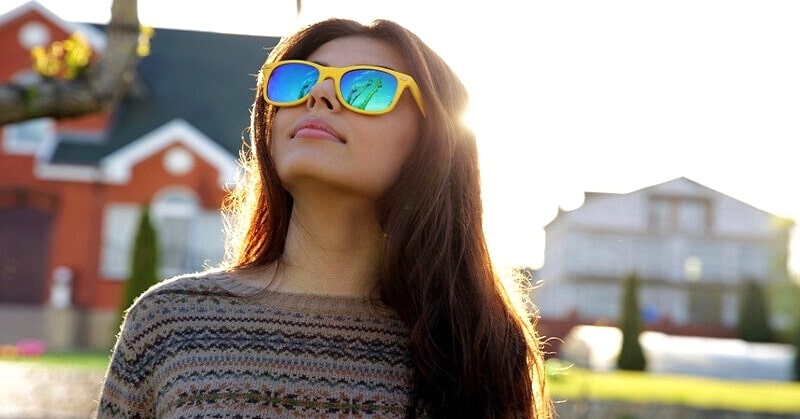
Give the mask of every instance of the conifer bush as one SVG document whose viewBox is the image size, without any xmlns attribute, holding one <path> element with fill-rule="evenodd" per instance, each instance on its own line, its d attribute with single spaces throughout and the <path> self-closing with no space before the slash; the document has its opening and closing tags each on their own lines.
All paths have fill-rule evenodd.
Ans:
<svg viewBox="0 0 800 419">
<path fill-rule="evenodd" d="M 619 322 L 622 333 L 622 341 L 621 350 L 617 359 L 617 366 L 619 370 L 642 371 L 646 370 L 646 361 L 642 347 L 639 341 L 639 337 L 642 329 L 638 299 L 638 278 L 635 272 L 627 276 L 623 282 L 623 298 L 622 311 Z"/>
<path fill-rule="evenodd" d="M 740 339 L 750 342 L 764 342 L 766 343 L 775 342 L 775 335 L 769 323 L 769 311 L 766 297 L 762 286 L 757 282 L 753 280 L 746 280 L 741 284 L 739 299 L 739 309 L 737 331 Z"/>
<path fill-rule="evenodd" d="M 139 295 L 158 282 L 159 254 L 157 235 L 156 231 L 151 222 L 149 209 L 149 205 L 144 204 L 141 210 L 138 229 L 135 238 L 132 254 L 128 280 L 126 282 L 124 294 L 120 307 L 120 313 L 124 313 Z"/>
<path fill-rule="evenodd" d="M 795 355 L 793 369 L 794 367 L 794 380 L 800 383 L 800 320 L 795 328 L 795 333 L 793 341 L 793 345 L 795 350 Z"/>
</svg>

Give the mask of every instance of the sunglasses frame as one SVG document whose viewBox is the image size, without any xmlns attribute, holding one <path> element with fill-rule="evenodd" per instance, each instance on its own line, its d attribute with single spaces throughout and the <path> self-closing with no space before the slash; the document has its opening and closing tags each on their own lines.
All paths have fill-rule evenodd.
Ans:
<svg viewBox="0 0 800 419">
<path fill-rule="evenodd" d="M 275 106 L 282 107 L 296 106 L 306 101 L 310 93 L 297 100 L 289 102 L 277 102 L 268 98 L 267 91 L 270 76 L 275 69 L 285 64 L 303 64 L 314 68 L 320 73 L 314 86 L 329 78 L 334 81 L 335 91 L 338 101 L 346 108 L 357 113 L 367 115 L 382 115 L 392 111 L 398 102 L 404 90 L 408 89 L 424 117 L 426 114 L 420 89 L 413 78 L 409 75 L 383 67 L 364 65 L 360 65 L 341 67 L 331 67 L 304 60 L 285 60 L 265 64 L 261 69 L 263 84 L 261 94 L 265 101 Z M 356 70 L 369 70 L 383 72 L 395 77 L 397 81 L 397 88 L 391 103 L 383 111 L 369 111 L 354 107 L 346 102 L 341 92 L 341 79 L 347 73 Z"/>
</svg>

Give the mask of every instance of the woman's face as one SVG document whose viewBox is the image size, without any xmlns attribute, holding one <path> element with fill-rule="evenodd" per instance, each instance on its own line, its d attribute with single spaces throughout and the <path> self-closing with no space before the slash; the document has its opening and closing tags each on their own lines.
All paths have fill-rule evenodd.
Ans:
<svg viewBox="0 0 800 419">
<path fill-rule="evenodd" d="M 395 108 L 384 115 L 364 115 L 348 110 L 337 100 L 333 79 L 325 79 L 313 87 L 306 101 L 296 106 L 278 108 L 273 122 L 271 150 L 278 174 L 284 186 L 296 198 L 304 191 L 319 191 L 321 185 L 326 192 L 342 193 L 373 202 L 385 193 L 397 179 L 402 165 L 410 154 L 418 137 L 421 113 L 410 93 L 405 90 Z M 360 64 L 386 67 L 405 73 L 409 70 L 394 48 L 381 41 L 365 37 L 346 37 L 333 40 L 320 47 L 306 59 L 328 66 L 340 67 Z"/>
</svg>

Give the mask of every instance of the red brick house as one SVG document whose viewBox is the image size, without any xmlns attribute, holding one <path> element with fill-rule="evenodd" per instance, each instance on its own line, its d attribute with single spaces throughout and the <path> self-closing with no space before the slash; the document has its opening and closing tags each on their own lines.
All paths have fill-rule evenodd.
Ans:
<svg viewBox="0 0 800 419">
<path fill-rule="evenodd" d="M 276 44 L 277 38 L 156 29 L 149 56 L 142 58 L 133 90 L 112 112 L 56 121 L 48 118 L 0 127 L 0 346 L 29 338 L 45 340 L 52 347 L 108 347 L 118 326 L 117 309 L 128 270 L 130 250 L 141 206 L 149 204 L 160 239 L 163 277 L 198 270 L 221 261 L 223 250 L 222 222 L 218 211 L 227 186 L 236 178 L 236 159 L 247 127 L 255 77 L 268 48 Z M 31 69 L 30 48 L 60 40 L 79 30 L 100 55 L 104 46 L 103 27 L 65 22 L 35 2 L 29 2 L 0 17 L 0 83 L 30 80 L 37 77 Z"/>
</svg>

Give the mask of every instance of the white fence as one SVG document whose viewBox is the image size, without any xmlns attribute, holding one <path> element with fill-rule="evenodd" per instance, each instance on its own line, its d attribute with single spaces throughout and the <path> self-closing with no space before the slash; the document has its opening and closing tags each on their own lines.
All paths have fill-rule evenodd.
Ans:
<svg viewBox="0 0 800 419">
<path fill-rule="evenodd" d="M 639 336 L 647 362 L 647 371 L 653 373 L 690 375 L 739 380 L 755 380 L 788 381 L 793 380 L 793 364 L 796 350 L 790 345 L 782 344 L 750 343 L 741 340 L 667 335 L 663 333 L 646 331 Z M 615 369 L 617 357 L 621 347 L 622 335 L 618 328 L 597 326 L 575 326 L 565 339 L 558 354 L 560 358 L 582 367 L 598 371 L 607 371 Z"/>
</svg>

